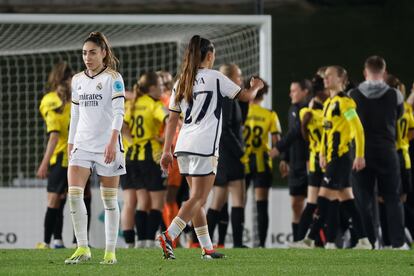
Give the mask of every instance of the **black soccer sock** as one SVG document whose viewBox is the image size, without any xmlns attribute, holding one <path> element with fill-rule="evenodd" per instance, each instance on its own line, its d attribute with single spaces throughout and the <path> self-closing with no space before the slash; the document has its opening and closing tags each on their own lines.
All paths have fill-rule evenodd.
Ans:
<svg viewBox="0 0 414 276">
<path fill-rule="evenodd" d="M 339 220 L 339 201 L 337 200 L 333 200 L 329 202 L 329 206 L 327 218 L 326 222 L 327 226 L 326 234 L 327 242 L 335 242 L 336 237 L 337 235 Z"/>
<path fill-rule="evenodd" d="M 318 210 L 319 216 L 318 223 L 313 226 L 310 233 L 309 237 L 314 240 L 316 239 L 316 236 L 319 236 L 320 229 L 324 229 L 328 219 L 329 210 L 330 206 L 330 200 L 324 197 L 319 196 L 317 200 Z M 327 234 L 326 232 L 325 230 L 325 234 Z M 326 235 L 325 238 L 327 238 Z"/>
<path fill-rule="evenodd" d="M 244 208 L 242 207 L 232 207 L 231 212 L 231 219 L 233 235 L 233 247 L 238 248 L 242 247 L 243 245 L 243 233 L 244 227 L 243 223 L 244 219 Z"/>
<path fill-rule="evenodd" d="M 228 203 L 226 203 L 221 210 L 218 224 L 218 244 L 220 245 L 224 245 L 228 227 L 229 222 Z"/>
<path fill-rule="evenodd" d="M 63 223 L 64 219 L 64 210 L 66 201 L 66 197 L 62 199 L 61 198 L 60 203 L 59 211 L 58 213 L 54 230 L 53 235 L 54 239 L 57 240 L 62 240 Z"/>
<path fill-rule="evenodd" d="M 53 231 L 54 231 L 57 219 L 59 213 L 59 209 L 57 208 L 50 208 L 48 207 L 45 215 L 44 226 L 44 241 L 46 244 L 50 244 L 51 239 Z"/>
<path fill-rule="evenodd" d="M 261 247 L 265 247 L 266 240 L 269 222 L 268 209 L 268 201 L 266 200 L 261 200 L 263 201 L 258 201 L 256 202 L 257 210 L 258 228 L 259 236 L 259 246 Z"/>
<path fill-rule="evenodd" d="M 345 201 L 341 202 L 341 206 L 342 205 L 346 215 L 348 215 L 350 219 L 351 218 L 352 222 L 352 226 L 355 232 L 357 239 L 365 238 L 366 234 L 362 222 L 361 216 L 356 206 L 355 201 L 354 199 L 350 199 Z"/>
<path fill-rule="evenodd" d="M 135 233 L 134 229 L 129 229 L 131 230 L 123 230 L 123 234 L 125 241 L 126 244 L 134 244 L 135 242 Z"/>
<path fill-rule="evenodd" d="M 162 219 L 162 215 L 161 211 L 153 209 L 151 209 L 148 215 L 148 218 L 146 232 L 146 239 L 153 240 L 155 240 L 155 235 L 160 226 Z"/>
<path fill-rule="evenodd" d="M 315 203 L 307 203 L 305 208 L 301 216 L 301 218 L 299 222 L 299 226 L 297 239 L 302 241 L 305 237 L 313 221 L 313 216 L 317 206 Z"/>
<path fill-rule="evenodd" d="M 146 235 L 146 230 L 148 218 L 148 215 L 146 211 L 136 210 L 135 215 L 135 220 L 136 230 L 137 236 L 139 241 L 148 239 L 147 238 Z"/>
<path fill-rule="evenodd" d="M 292 233 L 293 239 L 294 242 L 299 241 L 298 236 L 299 224 L 297 223 L 293 223 L 292 221 L 291 225 L 292 229 Z"/>
<path fill-rule="evenodd" d="M 211 241 L 213 241 L 214 233 L 215 229 L 220 217 L 220 212 L 216 210 L 209 208 L 206 215 L 207 219 L 208 228 Z"/>
</svg>

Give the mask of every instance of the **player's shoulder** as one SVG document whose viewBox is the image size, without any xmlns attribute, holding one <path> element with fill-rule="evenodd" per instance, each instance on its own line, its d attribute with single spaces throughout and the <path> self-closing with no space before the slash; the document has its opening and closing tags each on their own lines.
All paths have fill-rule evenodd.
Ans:
<svg viewBox="0 0 414 276">
<path fill-rule="evenodd" d="M 85 76 L 85 72 L 83 71 L 81 71 L 77 73 L 72 77 L 72 82 L 80 79 Z"/>
<path fill-rule="evenodd" d="M 114 80 L 120 78 L 122 78 L 121 74 L 117 71 L 111 68 L 107 67 L 105 71 L 104 72 L 105 74 L 109 76 Z"/>
</svg>

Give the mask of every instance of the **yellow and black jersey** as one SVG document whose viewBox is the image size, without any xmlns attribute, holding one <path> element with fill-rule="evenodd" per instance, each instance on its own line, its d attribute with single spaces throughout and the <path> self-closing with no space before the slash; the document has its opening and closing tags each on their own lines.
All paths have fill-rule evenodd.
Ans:
<svg viewBox="0 0 414 276">
<path fill-rule="evenodd" d="M 57 161 L 60 156 L 62 156 L 62 167 L 68 167 L 67 144 L 68 146 L 68 135 L 70 120 L 70 113 L 71 105 L 72 104 L 68 103 L 63 106 L 59 108 L 53 109 L 55 110 L 50 110 L 45 114 L 45 118 L 47 129 L 48 134 L 55 132 L 59 132 L 59 139 L 49 163 L 50 165 L 54 165 Z"/>
<path fill-rule="evenodd" d="M 52 91 L 45 94 L 42 99 L 39 108 L 39 110 L 43 119 L 45 120 L 47 112 L 51 110 L 54 110 L 62 106 L 62 101 L 59 97 L 56 91 Z"/>
<path fill-rule="evenodd" d="M 312 114 L 311 118 L 307 125 L 309 145 L 309 171 L 314 172 L 315 170 L 315 162 L 319 155 L 321 145 L 323 129 L 323 106 L 320 108 L 310 108 L 306 107 L 301 109 L 299 115 L 300 113 L 300 120 L 302 124 L 305 114 L 310 113 Z"/>
<path fill-rule="evenodd" d="M 159 162 L 160 157 L 162 150 L 162 146 L 160 142 L 155 139 L 160 134 L 160 128 L 169 114 L 167 110 L 160 101 L 154 99 L 147 95 L 143 95 L 134 102 L 127 103 L 126 112 L 124 117 L 124 121 L 128 126 L 132 136 L 132 143 L 129 147 L 126 156 L 126 160 L 152 160 Z"/>
<path fill-rule="evenodd" d="M 258 173 L 266 171 L 266 165 L 270 168 L 272 167 L 272 163 L 268 155 L 270 149 L 269 144 L 269 134 L 281 134 L 281 126 L 276 112 L 264 108 L 257 104 L 250 104 L 243 131 L 243 135 L 246 147 L 245 154 L 242 160 L 246 165 L 253 162 Z M 250 173 L 249 166 L 246 166 L 246 173 Z"/>
<path fill-rule="evenodd" d="M 328 163 L 332 160 L 340 157 L 349 151 L 351 142 L 355 137 L 356 151 L 356 157 L 364 157 L 364 134 L 362 125 L 356 112 L 356 105 L 353 99 L 348 97 L 345 93 L 341 92 L 333 97 L 326 100 L 324 104 L 323 116 L 323 126 L 324 130 L 322 138 L 321 149 L 323 155 L 325 156 Z"/>
<path fill-rule="evenodd" d="M 408 135 L 409 131 L 414 129 L 414 119 L 412 107 L 408 103 L 404 102 L 404 113 L 398 121 L 397 124 L 397 133 L 396 146 L 397 150 L 402 150 L 402 155 L 404 159 L 405 169 L 411 169 L 411 163 L 409 153 L 409 139 Z"/>
</svg>

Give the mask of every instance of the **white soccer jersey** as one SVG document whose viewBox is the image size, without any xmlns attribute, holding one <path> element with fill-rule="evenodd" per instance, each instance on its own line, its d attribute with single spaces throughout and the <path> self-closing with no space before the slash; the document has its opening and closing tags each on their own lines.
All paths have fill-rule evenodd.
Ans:
<svg viewBox="0 0 414 276">
<path fill-rule="evenodd" d="M 223 96 L 231 99 L 235 98 L 242 89 L 219 71 L 207 69 L 199 69 L 197 73 L 193 88 L 193 101 L 190 105 L 184 99 L 179 103 L 175 103 L 175 93 L 177 82 L 175 86 L 170 101 L 169 110 L 176 112 L 183 112 L 185 116 L 183 124 L 179 134 L 175 149 L 175 155 L 189 154 L 203 156 L 218 156 L 218 149 L 221 133 L 221 104 Z"/>
<path fill-rule="evenodd" d="M 100 153 L 104 153 L 105 147 L 109 142 L 113 129 L 121 130 L 124 111 L 124 104 L 125 96 L 124 83 L 121 75 L 117 72 L 107 67 L 100 73 L 92 77 L 88 76 L 85 72 L 78 73 L 72 79 L 72 116 L 68 143 L 74 144 L 74 148 L 78 148 L 89 152 Z M 118 150 L 123 151 L 121 138 L 119 135 Z"/>
</svg>

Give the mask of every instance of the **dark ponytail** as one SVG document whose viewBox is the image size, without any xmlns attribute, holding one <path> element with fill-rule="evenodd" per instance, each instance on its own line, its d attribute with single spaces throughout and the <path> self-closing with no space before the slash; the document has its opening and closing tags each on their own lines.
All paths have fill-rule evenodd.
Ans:
<svg viewBox="0 0 414 276">
<path fill-rule="evenodd" d="M 178 103 L 184 98 L 186 102 L 191 103 L 192 101 L 192 90 L 196 75 L 201 63 L 206 57 L 208 52 L 214 52 L 214 47 L 212 43 L 207 39 L 203 38 L 198 35 L 194 35 L 190 40 L 185 52 L 184 57 L 182 64 L 175 98 L 175 102 Z"/>
<path fill-rule="evenodd" d="M 106 50 L 106 55 L 104 59 L 103 58 L 103 63 L 108 67 L 116 71 L 119 64 L 119 61 L 114 54 L 110 45 L 105 35 L 100 32 L 91 32 L 88 38 L 84 41 L 84 45 L 87 42 L 92 42 L 98 46 L 103 50 Z"/>
</svg>

